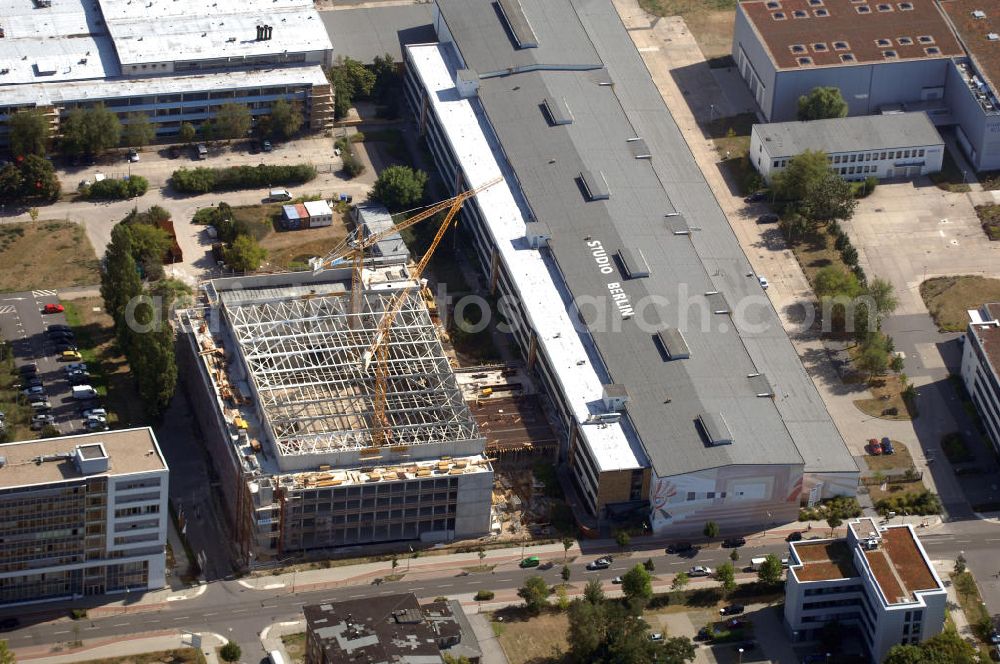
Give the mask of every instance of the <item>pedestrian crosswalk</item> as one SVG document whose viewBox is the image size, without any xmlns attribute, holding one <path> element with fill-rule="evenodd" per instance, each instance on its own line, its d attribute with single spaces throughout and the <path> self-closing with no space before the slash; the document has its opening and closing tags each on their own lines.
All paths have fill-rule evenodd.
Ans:
<svg viewBox="0 0 1000 664">
<path fill-rule="evenodd" d="M 56 290 L 33 290 L 32 293 L 33 297 L 37 298 L 42 297 L 49 297 L 54 296 L 57 294 Z"/>
<path fill-rule="evenodd" d="M 0 305 L 0 315 L 5 314 L 15 313 L 16 309 L 14 305 Z"/>
</svg>

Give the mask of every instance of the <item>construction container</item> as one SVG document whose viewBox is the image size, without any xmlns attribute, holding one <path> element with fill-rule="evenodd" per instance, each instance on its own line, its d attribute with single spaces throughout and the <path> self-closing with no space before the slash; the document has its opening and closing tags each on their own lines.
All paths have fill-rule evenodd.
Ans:
<svg viewBox="0 0 1000 664">
<path fill-rule="evenodd" d="M 313 228 L 324 227 L 332 225 L 333 215 L 333 210 L 327 201 L 323 200 L 317 201 L 308 201 L 301 205 L 305 212 L 308 220 L 308 228 Z"/>
</svg>

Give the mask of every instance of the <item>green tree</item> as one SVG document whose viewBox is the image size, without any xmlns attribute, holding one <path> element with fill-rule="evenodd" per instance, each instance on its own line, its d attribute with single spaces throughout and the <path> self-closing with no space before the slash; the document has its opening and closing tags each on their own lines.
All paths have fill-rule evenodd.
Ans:
<svg viewBox="0 0 1000 664">
<path fill-rule="evenodd" d="M 17 112 L 8 118 L 10 153 L 15 156 L 24 156 L 31 155 L 44 156 L 48 148 L 50 137 L 50 125 L 48 120 L 42 112 L 36 109 L 30 109 Z"/>
<path fill-rule="evenodd" d="M 21 181 L 20 199 L 39 199 L 47 201 L 53 201 L 57 199 L 61 190 L 61 185 L 51 162 L 36 155 L 28 155 L 19 166 Z"/>
<path fill-rule="evenodd" d="M 239 645 L 232 641 L 228 641 L 225 645 L 220 648 L 219 653 L 223 660 L 227 662 L 235 662 L 239 660 L 241 656 L 241 649 Z"/>
<path fill-rule="evenodd" d="M 828 167 L 826 173 L 821 177 L 807 183 L 800 201 L 799 210 L 809 219 L 813 222 L 827 222 L 835 220 L 849 219 L 853 214 L 857 206 L 857 201 L 854 197 L 851 185 Z"/>
<path fill-rule="evenodd" d="M 122 128 L 117 115 L 106 108 L 102 103 L 86 109 L 77 108 L 70 112 L 61 125 L 63 150 L 69 154 L 78 155 L 97 155 L 120 144 Z"/>
<path fill-rule="evenodd" d="M 152 328 L 148 331 L 132 333 L 126 353 L 131 372 L 136 378 L 138 393 L 150 418 L 154 420 L 159 420 L 168 407 L 176 388 L 177 372 L 174 351 L 173 332 L 164 311 L 154 312 L 153 303 L 138 305 L 135 309 L 135 320 L 142 326 Z M 159 314 L 159 323 L 154 318 L 155 314 Z"/>
<path fill-rule="evenodd" d="M 804 121 L 847 117 L 848 112 L 848 106 L 841 93 L 840 89 L 836 87 L 816 87 L 807 95 L 800 96 L 798 102 L 798 119 Z"/>
<path fill-rule="evenodd" d="M 561 572 L 561 577 L 564 582 L 568 582 L 571 576 L 571 568 L 567 565 L 563 565 Z"/>
<path fill-rule="evenodd" d="M 448 653 L 443 653 L 442 656 L 444 664 L 470 664 L 470 660 L 465 656 L 460 656 L 456 657 Z"/>
<path fill-rule="evenodd" d="M 577 599 L 570 604 L 568 611 L 568 641 L 570 645 L 570 653 L 574 662 L 594 662 L 603 641 L 605 633 L 604 612 L 604 602 L 595 603 Z"/>
<path fill-rule="evenodd" d="M 575 541 L 572 537 L 564 537 L 562 540 L 562 544 L 564 548 L 564 563 L 568 557 L 568 550 L 574 545 Z"/>
<path fill-rule="evenodd" d="M 195 140 L 197 133 L 195 126 L 189 122 L 182 122 L 179 128 L 178 137 L 180 141 L 186 144 L 190 144 Z"/>
<path fill-rule="evenodd" d="M 524 600 L 527 611 L 533 615 L 538 615 L 544 607 L 548 606 L 548 597 L 552 592 L 545 581 L 541 576 L 533 575 L 528 578 L 525 583 L 517 592 L 518 596 Z"/>
<path fill-rule="evenodd" d="M 246 137 L 251 127 L 251 117 L 249 109 L 245 104 L 228 103 L 223 105 L 217 110 L 212 123 L 216 132 L 216 137 L 222 139 L 236 139 Z"/>
<path fill-rule="evenodd" d="M 719 581 L 725 593 L 731 593 L 736 587 L 735 570 L 732 564 L 728 562 L 719 566 L 715 573 L 716 580 Z"/>
<path fill-rule="evenodd" d="M 868 344 L 863 347 L 857 359 L 857 365 L 859 369 L 868 373 L 870 382 L 876 375 L 884 374 L 889 365 L 889 355 L 884 348 L 876 344 Z"/>
<path fill-rule="evenodd" d="M 125 145 L 130 147 L 141 148 L 151 143 L 155 137 L 155 131 L 146 113 L 128 113 L 126 123 L 123 129 L 123 137 Z"/>
<path fill-rule="evenodd" d="M 655 661 L 667 664 L 683 664 L 686 662 L 692 662 L 696 657 L 696 648 L 692 640 L 686 637 L 672 637 L 663 642 L 661 650 L 661 656 Z"/>
<path fill-rule="evenodd" d="M 605 600 L 605 596 L 601 582 L 598 578 L 592 578 L 587 583 L 584 590 L 584 600 L 591 604 L 598 605 L 602 604 Z"/>
<path fill-rule="evenodd" d="M 371 95 L 376 79 L 375 74 L 360 62 L 349 58 L 340 57 L 330 71 L 328 76 L 334 89 L 334 119 L 343 119 L 356 99 L 365 98 Z"/>
<path fill-rule="evenodd" d="M 16 664 L 16 657 L 14 653 L 8 649 L 8 645 L 6 640 L 0 640 L 0 664 Z"/>
<path fill-rule="evenodd" d="M 402 84 L 402 79 L 392 55 L 387 53 L 383 56 L 375 56 L 371 72 L 375 75 L 375 81 L 373 86 L 372 95 L 377 104 L 383 107 L 382 114 L 387 117 L 396 117 L 399 109 L 399 96 Z"/>
<path fill-rule="evenodd" d="M 9 164 L 0 169 L 0 201 L 8 202 L 20 199 L 23 191 L 23 177 L 19 168 L 13 164 Z"/>
<path fill-rule="evenodd" d="M 924 651 L 921 647 L 914 645 L 894 645 L 888 652 L 882 664 L 928 664 L 928 660 L 925 657 Z"/>
<path fill-rule="evenodd" d="M 711 540 L 717 538 L 719 534 L 720 530 L 718 524 L 713 521 L 709 521 L 705 523 L 703 530 L 703 535 L 707 538 Z"/>
<path fill-rule="evenodd" d="M 106 311 L 113 319 L 119 347 L 124 351 L 128 346 L 129 329 L 125 319 L 126 309 L 129 303 L 142 292 L 142 284 L 139 277 L 137 266 L 132 253 L 131 233 L 126 225 L 118 224 L 112 229 L 110 242 L 105 253 L 105 268 L 101 275 L 101 293 Z"/>
<path fill-rule="evenodd" d="M 621 551 L 627 549 L 630 543 L 630 536 L 627 531 L 623 530 L 616 531 L 615 537 L 616 543 Z"/>
<path fill-rule="evenodd" d="M 428 178 L 426 172 L 403 165 L 394 165 L 383 170 L 376 181 L 369 196 L 382 202 L 388 208 L 393 211 L 399 211 L 416 206 L 423 199 Z"/>
<path fill-rule="evenodd" d="M 955 574 L 963 574 L 966 570 L 967 564 L 967 560 L 961 552 L 956 558 L 953 570 Z"/>
<path fill-rule="evenodd" d="M 555 588 L 556 598 L 556 604 L 560 611 L 566 611 L 570 604 L 565 584 L 560 584 Z"/>
<path fill-rule="evenodd" d="M 144 223 L 127 224 L 128 231 L 131 236 L 132 254 L 134 259 L 147 270 L 152 266 L 160 266 L 165 255 L 174 242 L 166 231 L 152 224 Z"/>
<path fill-rule="evenodd" d="M 254 237 L 247 235 L 239 235 L 233 240 L 232 244 L 224 249 L 223 254 L 224 263 L 232 269 L 239 272 L 252 272 L 258 269 L 268 253 L 259 245 Z"/>
<path fill-rule="evenodd" d="M 898 298 L 895 293 L 893 285 L 888 281 L 884 279 L 875 277 L 867 284 L 866 294 L 873 299 L 878 321 L 880 326 L 883 319 L 893 313 L 898 306 L 899 302 Z"/>
<path fill-rule="evenodd" d="M 40 434 L 40 438 L 52 438 L 61 436 L 62 432 L 56 427 L 50 424 L 47 424 L 41 429 Z"/>
<path fill-rule="evenodd" d="M 284 139 L 290 138 L 300 130 L 304 121 L 303 116 L 298 106 L 294 105 L 283 99 L 279 99 L 272 104 L 269 118 L 270 126 L 270 134 L 277 138 Z"/>
<path fill-rule="evenodd" d="M 807 150 L 791 159 L 787 167 L 774 175 L 771 184 L 771 188 L 778 200 L 791 201 L 800 201 L 804 199 L 811 188 L 822 181 L 832 172 L 825 152 Z"/>
<path fill-rule="evenodd" d="M 901 378 L 906 376 L 902 373 L 905 366 L 905 361 L 902 356 L 897 354 L 898 355 L 893 355 L 889 361 L 889 368 L 898 375 L 901 375 Z"/>
<path fill-rule="evenodd" d="M 832 537 L 835 530 L 842 525 L 843 522 L 842 519 L 837 516 L 831 516 L 826 519 L 827 524 L 830 529 L 830 533 L 831 537 Z"/>
<path fill-rule="evenodd" d="M 832 265 L 821 268 L 814 277 L 814 286 L 816 294 L 822 298 L 829 297 L 840 297 L 853 298 L 861 294 L 861 288 L 855 276 L 851 273 L 837 266 Z"/>
<path fill-rule="evenodd" d="M 759 581 L 766 585 L 777 585 L 781 580 L 783 567 L 779 557 L 773 554 L 768 554 L 763 562 L 758 569 L 757 573 Z"/>
<path fill-rule="evenodd" d="M 672 590 L 682 590 L 688 585 L 690 578 L 687 573 L 682 571 L 677 573 L 672 581 L 671 586 Z"/>
<path fill-rule="evenodd" d="M 647 572 L 653 573 L 655 570 L 655 565 L 652 559 L 648 558 L 643 564 L 643 566 Z"/>
<path fill-rule="evenodd" d="M 652 579 L 650 574 L 643 565 L 640 564 L 635 566 L 622 577 L 622 590 L 624 596 L 631 606 L 633 606 L 637 613 L 641 613 L 642 608 L 647 604 L 652 597 Z"/>
<path fill-rule="evenodd" d="M 730 551 L 729 557 L 732 562 L 735 563 L 739 561 L 740 557 L 738 549 L 735 548 Z"/>
</svg>

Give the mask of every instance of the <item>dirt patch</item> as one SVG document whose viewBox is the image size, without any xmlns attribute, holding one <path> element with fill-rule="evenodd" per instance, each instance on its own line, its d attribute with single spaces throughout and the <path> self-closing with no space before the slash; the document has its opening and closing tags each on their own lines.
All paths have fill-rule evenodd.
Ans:
<svg viewBox="0 0 1000 664">
<path fill-rule="evenodd" d="M 301 664 L 305 661 L 306 649 L 306 638 L 303 632 L 281 636 L 282 643 L 289 657 L 292 664 Z"/>
<path fill-rule="evenodd" d="M 541 662 L 556 661 L 555 653 L 560 652 L 565 653 L 569 647 L 566 637 L 568 626 L 568 618 L 566 613 L 545 613 L 537 617 L 521 621 L 517 620 L 491 623 L 510 664 L 537 664 Z"/>
<path fill-rule="evenodd" d="M 963 276 L 933 278 L 922 282 L 920 286 L 920 292 L 926 307 L 941 332 L 960 332 L 966 329 L 968 322 L 967 310 L 980 307 L 983 303 L 1000 301 L 1000 279 L 993 279 L 976 276 L 967 275 Z"/>
<path fill-rule="evenodd" d="M 835 239 L 823 230 L 811 234 L 792 244 L 793 251 L 811 286 L 815 283 L 816 274 L 825 267 L 833 265 L 847 269 L 838 250 L 834 246 Z"/>
<path fill-rule="evenodd" d="M 893 440 L 892 442 L 894 453 L 890 455 L 873 456 L 869 454 L 864 458 L 869 469 L 876 472 L 904 471 L 914 466 L 912 457 L 908 449 L 905 444 Z"/>
<path fill-rule="evenodd" d="M 706 59 L 723 57 L 731 52 L 736 0 L 639 0 L 640 6 L 649 13 L 661 16 L 682 16 L 698 44 Z"/>
<path fill-rule="evenodd" d="M 66 221 L 3 224 L 0 228 L 0 291 L 4 292 L 91 285 L 99 281 L 99 262 L 82 226 Z"/>
<path fill-rule="evenodd" d="M 899 376 L 891 373 L 869 382 L 867 386 L 872 394 L 873 398 L 857 400 L 853 401 L 854 405 L 865 414 L 870 416 L 888 420 L 910 420 L 917 416 L 914 404 L 903 397 L 904 386 Z"/>
<path fill-rule="evenodd" d="M 287 269 L 307 266 L 310 258 L 323 256 L 343 241 L 347 234 L 344 222 L 335 222 L 332 226 L 318 228 L 276 232 L 268 233 L 260 243 L 268 252 L 267 262 Z"/>
<path fill-rule="evenodd" d="M 199 664 L 205 661 L 204 657 L 198 649 L 192 648 L 183 648 L 179 649 L 161 651 L 118 657 L 105 658 L 89 660 L 82 660 L 80 664 Z"/>
<path fill-rule="evenodd" d="M 899 482 L 889 483 L 878 486 L 869 487 L 869 494 L 873 503 L 886 498 L 898 498 L 902 496 L 916 495 L 921 493 L 927 489 L 921 480 L 907 482 Z"/>
<path fill-rule="evenodd" d="M 981 222 L 983 230 L 990 240 L 1000 240 L 1000 205 L 993 204 L 976 206 L 975 210 Z"/>
<path fill-rule="evenodd" d="M 105 401 L 105 407 L 108 411 L 108 422 L 118 428 L 142 426 L 147 423 L 142 403 L 136 393 L 136 387 L 126 359 L 115 342 L 113 319 L 104 311 L 102 298 L 90 297 L 65 302 L 67 323 L 73 328 L 82 357 L 92 375 L 91 384 Z"/>
</svg>

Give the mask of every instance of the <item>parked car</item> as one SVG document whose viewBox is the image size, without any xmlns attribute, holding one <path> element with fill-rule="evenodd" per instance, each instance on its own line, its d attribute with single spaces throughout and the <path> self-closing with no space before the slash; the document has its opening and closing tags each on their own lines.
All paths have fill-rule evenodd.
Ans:
<svg viewBox="0 0 1000 664">
<path fill-rule="evenodd" d="M 791 533 L 785 538 L 787 542 L 794 542 L 801 541 L 803 537 L 801 531 L 795 531 Z"/>
<path fill-rule="evenodd" d="M 780 219 L 778 215 L 774 213 L 767 213 L 758 217 L 757 222 L 759 224 L 766 224 L 777 223 Z"/>
<path fill-rule="evenodd" d="M 666 548 L 666 554 L 680 554 L 692 551 L 695 547 L 689 542 L 679 542 L 668 545 Z"/>
<path fill-rule="evenodd" d="M 21 375 L 36 374 L 38 368 L 36 363 L 32 362 L 19 366 L 18 370 Z"/>
<path fill-rule="evenodd" d="M 0 619 L 0 631 L 7 631 L 11 630 L 20 626 L 20 620 L 14 617 L 8 617 L 6 618 Z"/>
<path fill-rule="evenodd" d="M 30 406 L 34 411 L 38 412 L 42 412 L 46 411 L 51 410 L 51 403 L 46 399 L 37 399 L 30 402 Z"/>
<path fill-rule="evenodd" d="M 58 342 L 59 341 L 73 341 L 75 337 L 74 333 L 70 331 L 60 330 L 51 330 L 47 332 L 47 336 L 50 340 Z"/>
<path fill-rule="evenodd" d="M 272 143 L 268 140 L 264 140 L 262 144 L 262 150 L 267 153 L 271 152 L 273 149 Z"/>
<path fill-rule="evenodd" d="M 656 642 L 663 641 L 664 637 L 662 632 L 654 632 L 649 634 L 649 640 Z"/>
<path fill-rule="evenodd" d="M 208 150 L 206 145 L 200 143 L 195 146 L 195 153 L 196 159 L 201 160 L 206 159 L 208 155 Z"/>
<path fill-rule="evenodd" d="M 91 419 L 83 421 L 83 429 L 88 432 L 101 431 L 106 431 L 110 429 L 106 423 Z"/>
<path fill-rule="evenodd" d="M 49 314 L 60 313 L 64 311 L 64 306 L 60 304 L 56 303 L 48 303 L 44 305 L 42 312 L 45 314 Z"/>
<path fill-rule="evenodd" d="M 520 567 L 523 568 L 538 567 L 540 563 L 540 559 L 536 556 L 531 556 L 521 560 L 519 564 Z"/>
<path fill-rule="evenodd" d="M 292 200 L 293 196 L 287 189 L 282 189 L 279 188 L 275 189 L 271 189 L 269 192 L 268 200 L 274 202 L 287 201 Z"/>
<path fill-rule="evenodd" d="M 140 161 L 140 157 L 138 151 L 134 149 L 129 149 L 127 156 L 127 160 L 131 163 L 135 163 Z"/>
<path fill-rule="evenodd" d="M 766 199 L 770 194 L 767 190 L 760 190 L 751 194 L 743 199 L 747 203 L 753 203 L 761 201 Z"/>
<path fill-rule="evenodd" d="M 96 416 L 105 417 L 106 419 L 107 413 L 106 409 L 102 408 L 90 408 L 88 409 L 81 409 L 80 413 L 85 420 Z"/>
<path fill-rule="evenodd" d="M 885 454 L 890 455 L 894 453 L 894 449 L 891 441 L 889 437 L 883 437 L 881 441 L 882 452 Z"/>
<path fill-rule="evenodd" d="M 994 629 L 989 633 L 987 640 L 992 644 L 996 645 L 1000 644 L 1000 630 Z"/>
<path fill-rule="evenodd" d="M 78 351 L 74 350 L 67 350 L 59 353 L 59 360 L 62 361 L 77 362 L 82 360 L 82 357 Z"/>
<path fill-rule="evenodd" d="M 760 285 L 763 290 L 767 290 L 769 286 L 769 283 L 766 277 L 760 276 L 758 276 L 758 280 Z"/>
<path fill-rule="evenodd" d="M 65 365 L 64 370 L 67 373 L 71 373 L 75 371 L 87 371 L 88 367 L 87 367 L 86 363 L 72 363 Z"/>
<path fill-rule="evenodd" d="M 744 605 L 738 604 L 733 604 L 720 608 L 720 614 L 724 616 L 735 615 L 742 614 L 745 610 Z"/>
<path fill-rule="evenodd" d="M 43 385 L 43 380 L 36 375 L 38 374 L 31 374 L 33 375 L 24 376 L 25 380 L 22 384 L 22 388 L 30 388 Z"/>
<path fill-rule="evenodd" d="M 878 456 L 882 454 L 882 447 L 878 440 L 874 438 L 868 439 L 867 449 L 869 453 L 874 456 Z"/>
<path fill-rule="evenodd" d="M 39 385 L 37 386 L 30 387 L 22 390 L 22 394 L 27 397 L 40 396 L 45 396 L 46 392 L 44 386 Z"/>
<path fill-rule="evenodd" d="M 995 661 L 1000 662 L 1000 646 L 991 646 L 989 650 L 989 654 L 991 661 Z"/>
<path fill-rule="evenodd" d="M 68 378 L 68 382 L 73 386 L 81 385 L 85 385 L 89 383 L 92 377 L 89 374 L 83 373 L 79 374 L 71 375 Z"/>
<path fill-rule="evenodd" d="M 57 353 L 72 352 L 76 352 L 80 349 L 72 342 L 65 340 L 60 341 L 55 341 L 55 348 Z"/>
<path fill-rule="evenodd" d="M 708 626 L 700 628 L 698 632 L 694 638 L 695 641 L 708 641 L 714 638 L 714 632 Z"/>
<path fill-rule="evenodd" d="M 609 557 L 601 557 L 587 564 L 586 569 L 593 571 L 594 570 L 601 570 L 606 569 L 610 567 L 613 561 L 613 559 Z"/>
<path fill-rule="evenodd" d="M 706 577 L 712 575 L 713 571 L 710 567 L 704 566 L 692 566 L 688 572 L 688 576 L 693 578 L 696 577 Z"/>
<path fill-rule="evenodd" d="M 738 548 L 744 546 L 746 543 L 746 539 L 743 537 L 730 537 L 723 540 L 722 545 L 723 548 Z"/>
<path fill-rule="evenodd" d="M 618 585 L 622 584 L 622 577 L 620 576 L 615 576 L 611 581 L 613 584 Z"/>
</svg>

